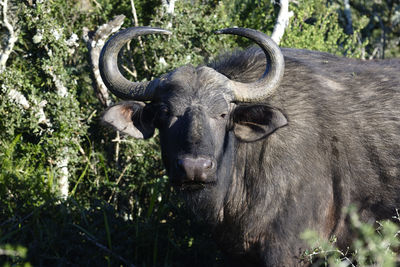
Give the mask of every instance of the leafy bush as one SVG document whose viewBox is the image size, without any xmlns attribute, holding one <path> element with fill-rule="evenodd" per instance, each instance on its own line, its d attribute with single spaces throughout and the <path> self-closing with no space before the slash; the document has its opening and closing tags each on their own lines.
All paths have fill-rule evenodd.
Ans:
<svg viewBox="0 0 400 267">
<path fill-rule="evenodd" d="M 336 238 L 333 237 L 328 241 L 321 239 L 316 232 L 308 231 L 302 233 L 302 238 L 314 249 L 310 251 L 305 251 L 304 257 L 306 261 L 313 263 L 313 266 L 327 265 L 332 266 L 378 266 L 393 267 L 400 262 L 396 255 L 395 251 L 400 249 L 400 217 L 398 209 L 393 221 L 377 222 L 378 227 L 367 223 L 361 223 L 355 207 L 350 207 L 347 211 L 353 231 L 356 237 L 351 247 L 346 251 L 342 251 L 335 246 Z"/>
<path fill-rule="evenodd" d="M 361 17 L 354 26 L 354 33 L 350 36 L 345 34 L 343 28 L 338 24 L 339 16 L 337 12 L 338 8 L 336 5 L 327 5 L 323 1 L 311 0 L 304 4 L 293 5 L 294 15 L 287 29 L 287 36 L 281 41 L 283 46 L 300 48 L 327 52 L 339 55 L 346 55 L 350 57 L 355 57 L 360 58 L 364 44 L 360 44 L 357 38 L 361 29 L 366 25 L 365 17 Z"/>
</svg>

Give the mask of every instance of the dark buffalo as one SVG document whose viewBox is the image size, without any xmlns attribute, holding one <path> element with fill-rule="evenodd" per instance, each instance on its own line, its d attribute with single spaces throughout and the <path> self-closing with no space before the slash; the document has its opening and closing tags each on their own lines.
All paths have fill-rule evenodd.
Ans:
<svg viewBox="0 0 400 267">
<path fill-rule="evenodd" d="M 313 229 L 326 239 L 335 234 L 340 247 L 348 246 L 352 236 L 343 208 L 353 204 L 358 206 L 361 219 L 368 222 L 390 218 L 400 206 L 400 60 L 364 61 L 338 57 L 325 53 L 295 49 L 281 49 L 267 36 L 254 30 L 237 28 L 221 30 L 217 33 L 234 34 L 249 38 L 262 47 L 234 53 L 206 66 L 183 66 L 149 82 L 138 83 L 129 81 L 120 74 L 117 64 L 117 55 L 122 46 L 131 39 L 141 35 L 170 33 L 161 29 L 142 27 L 125 29 L 110 39 L 103 49 L 100 61 L 102 77 L 108 88 L 118 97 L 134 101 L 122 102 L 108 109 L 102 118 L 117 129 L 136 138 L 148 138 L 153 135 L 155 128 L 159 129 L 163 161 L 171 182 L 181 193 L 188 207 L 209 226 L 221 248 L 232 261 L 232 265 L 251 266 L 293 266 L 305 264 L 299 258 L 307 246 L 298 236 L 303 230 Z"/>
</svg>

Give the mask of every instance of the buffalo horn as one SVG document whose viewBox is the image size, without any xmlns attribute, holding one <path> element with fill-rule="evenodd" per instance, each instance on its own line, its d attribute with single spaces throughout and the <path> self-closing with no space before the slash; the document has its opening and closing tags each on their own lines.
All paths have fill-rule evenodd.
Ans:
<svg viewBox="0 0 400 267">
<path fill-rule="evenodd" d="M 132 27 L 121 31 L 111 37 L 102 49 L 99 61 L 100 65 L 100 73 L 103 80 L 108 89 L 116 96 L 125 99 L 133 99 L 141 101 L 152 100 L 155 89 L 159 81 L 158 78 L 149 82 L 132 82 L 126 79 L 119 71 L 117 59 L 118 59 L 118 54 L 122 47 L 130 40 L 139 36 L 153 34 L 171 34 L 171 32 L 160 28 L 144 27 Z"/>
<path fill-rule="evenodd" d="M 233 81 L 233 86 L 235 101 L 242 102 L 252 102 L 270 97 L 278 87 L 282 79 L 284 71 L 284 59 L 280 49 L 276 43 L 268 36 L 255 30 L 243 28 L 226 28 L 215 32 L 218 34 L 231 34 L 245 37 L 255 42 L 261 47 L 265 54 L 267 62 L 266 70 L 260 79 L 251 83 L 244 83 Z"/>
</svg>

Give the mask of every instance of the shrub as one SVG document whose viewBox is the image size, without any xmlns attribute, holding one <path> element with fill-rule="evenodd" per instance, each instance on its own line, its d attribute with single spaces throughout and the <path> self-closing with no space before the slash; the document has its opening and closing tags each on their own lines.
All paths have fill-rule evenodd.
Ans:
<svg viewBox="0 0 400 267">
<path fill-rule="evenodd" d="M 308 231 L 302 233 L 302 237 L 313 249 L 305 252 L 304 256 L 305 260 L 315 264 L 315 266 L 325 265 L 334 266 L 377 266 L 394 267 L 398 261 L 395 251 L 400 248 L 400 218 L 398 209 L 392 221 L 377 222 L 377 227 L 368 223 L 362 223 L 359 218 L 356 207 L 350 207 L 347 212 L 354 233 L 356 237 L 352 244 L 352 247 L 347 249 L 347 251 L 342 251 L 335 246 L 336 240 L 334 236 L 328 241 L 321 239 L 316 232 Z"/>
</svg>

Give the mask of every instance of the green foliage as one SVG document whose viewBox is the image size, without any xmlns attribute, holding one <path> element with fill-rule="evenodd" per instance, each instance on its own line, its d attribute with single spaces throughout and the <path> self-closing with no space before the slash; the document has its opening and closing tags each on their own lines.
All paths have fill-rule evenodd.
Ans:
<svg viewBox="0 0 400 267">
<path fill-rule="evenodd" d="M 162 7 L 158 8 L 151 22 L 152 26 L 164 28 L 173 31 L 172 35 L 168 37 L 159 37 L 153 36 L 144 38 L 144 44 L 142 49 L 135 41 L 135 45 L 131 45 L 132 49 L 128 49 L 122 58 L 138 72 L 138 75 L 131 78 L 142 80 L 144 78 L 150 79 L 159 76 L 165 72 L 183 65 L 188 64 L 196 65 L 206 61 L 212 60 L 218 53 L 232 48 L 235 43 L 227 41 L 222 36 L 214 34 L 214 30 L 227 27 L 232 23 L 225 13 L 225 7 L 221 2 L 213 7 L 206 5 L 193 5 L 188 1 L 177 1 L 175 8 L 175 15 L 165 13 Z M 143 55 L 146 60 L 145 64 L 135 64 L 132 62 L 139 62 L 143 63 Z M 131 73 L 124 73 L 129 77 Z M 221 18 L 226 19 L 221 22 Z"/>
<path fill-rule="evenodd" d="M 351 35 L 347 35 L 339 24 L 340 20 L 340 5 L 318 0 L 305 0 L 291 3 L 290 8 L 293 13 L 280 45 L 284 47 L 300 48 L 305 49 L 322 51 L 340 55 L 345 55 L 351 57 L 361 57 L 366 43 L 359 40 L 360 31 L 364 28 L 367 23 L 366 17 L 361 16 L 353 23 L 354 33 Z M 227 2 L 226 7 L 227 13 L 232 14 L 232 25 L 251 28 L 259 30 L 268 34 L 272 33 L 279 8 L 278 4 L 274 5 L 272 1 L 268 0 L 258 1 L 236 0 Z M 240 40 L 240 45 L 249 45 L 248 41 L 244 40 Z"/>
<path fill-rule="evenodd" d="M 107 266 L 127 266 L 134 263 L 138 266 L 186 266 L 190 262 L 196 259 L 198 266 L 218 266 L 216 259 L 220 257 L 214 244 L 209 242 L 210 237 L 205 234 L 207 229 L 187 220 L 187 214 L 183 214 L 181 210 L 174 206 L 167 198 L 155 201 L 159 210 L 147 210 L 137 214 L 130 214 L 126 212 L 116 212 L 115 208 L 103 201 L 95 200 L 86 208 L 72 199 L 59 204 L 49 201 L 25 214 L 16 211 L 13 217 L 2 223 L 2 229 L 7 229 L 7 232 L 0 231 L 0 242 L 9 241 L 25 245 L 28 251 L 26 259 L 34 266 Z M 0 262 L 8 261 L 15 264 L 23 262 L 24 257 L 18 254 L 19 258 L 9 255 L 0 255 Z M 200 232 L 195 232 L 187 230 L 188 226 L 193 227 Z M 156 190 L 155 195 L 162 193 Z"/>
<path fill-rule="evenodd" d="M 353 23 L 357 23 L 358 21 L 363 20 L 366 22 L 361 31 L 361 40 L 368 43 L 365 50 L 366 58 L 385 58 L 400 57 L 400 2 L 396 0 L 389 0 L 385 1 L 377 0 L 356 0 L 354 1 L 350 1 L 353 19 Z M 342 1 L 336 1 L 340 3 Z"/>
<path fill-rule="evenodd" d="M 314 266 L 326 265 L 333 266 L 355 266 L 374 266 L 395 267 L 397 262 L 395 251 L 400 248 L 400 217 L 398 211 L 396 216 L 393 217 L 394 221 L 389 221 L 377 222 L 378 227 L 368 223 L 362 223 L 355 208 L 351 207 L 347 212 L 354 234 L 356 238 L 353 242 L 352 247 L 346 251 L 342 251 L 335 246 L 336 238 L 332 237 L 329 241 L 322 239 L 316 232 L 309 230 L 304 232 L 301 236 L 314 250 L 304 252 L 304 257 L 306 261 L 313 263 Z"/>
<path fill-rule="evenodd" d="M 52 177 L 55 175 L 49 172 L 44 173 L 42 163 L 43 156 L 40 147 L 33 145 L 21 146 L 21 134 L 18 134 L 12 142 L 8 144 L 2 141 L 0 144 L 0 160 L 2 163 L 2 169 L 0 173 L 0 187 L 1 201 L 0 218 L 6 218 L 20 209 L 28 210 L 32 206 L 38 206 L 43 204 L 47 199 L 53 187 Z"/>
<path fill-rule="evenodd" d="M 0 246 L 0 258 L 3 256 L 11 257 L 15 263 L 19 266 L 29 267 L 32 265 L 31 264 L 24 261 L 24 260 L 27 256 L 27 249 L 24 247 L 18 245 L 16 246 L 15 246 L 7 244 L 5 245 Z M 6 267 L 11 266 L 10 264 L 9 264 L 2 265 Z"/>
<path fill-rule="evenodd" d="M 224 1 L 226 6 L 227 12 L 232 17 L 233 23 L 234 26 L 250 28 L 257 29 L 263 32 L 267 33 L 271 33 L 273 29 L 277 14 L 274 6 L 273 1 L 267 0 L 254 1 L 250 0 L 235 0 L 233 1 Z"/>
<path fill-rule="evenodd" d="M 205 228 L 190 220 L 169 185 L 162 165 L 157 136 L 147 141 L 140 141 L 121 136 L 101 126 L 100 119 L 103 108 L 94 94 L 88 50 L 82 38 L 84 27 L 94 30 L 117 15 L 124 14 L 126 18 L 123 27 L 133 26 L 131 0 L 46 0 L 9 1 L 10 10 L 8 14 L 18 30 L 18 40 L 4 70 L 0 75 L 0 236 L 0 265 L 58 265 L 118 266 L 133 263 L 139 266 L 172 266 L 203 265 L 218 266 L 223 264 L 220 254 Z M 173 35 L 169 37 L 150 36 L 142 39 L 143 47 L 135 40 L 120 54 L 120 61 L 126 76 L 134 80 L 150 79 L 184 64 L 197 64 L 214 59 L 220 52 L 250 45 L 246 39 L 213 34 L 214 30 L 235 26 L 253 28 L 268 33 L 272 31 L 279 7 L 270 0 L 198 1 L 177 1 L 174 15 L 166 13 L 159 0 L 135 0 L 139 24 L 161 27 L 172 31 Z M 379 6 L 378 13 L 388 27 L 389 20 L 394 26 L 386 30 L 388 43 L 398 32 L 398 5 L 377 4 L 355 9 L 354 35 L 345 35 L 343 31 L 341 7 L 336 1 L 305 0 L 290 4 L 294 13 L 281 45 L 320 50 L 342 55 L 358 57 L 364 48 L 365 41 L 374 41 L 378 33 L 371 34 L 364 27 L 372 8 Z M 69 200 L 60 200 L 59 180 L 67 168 L 69 181 Z M 6 29 L 1 27 L 2 49 L 8 38 Z M 370 53 L 372 48 L 367 46 L 365 54 Z"/>
<path fill-rule="evenodd" d="M 338 23 L 339 17 L 337 12 L 338 8 L 336 5 L 330 5 L 318 0 L 309 0 L 296 5 L 292 5 L 294 15 L 289 25 L 286 36 L 282 41 L 282 46 L 293 47 L 327 52 L 339 55 L 345 55 L 353 57 L 360 57 L 362 52 L 363 45 L 358 43 L 357 37 L 359 32 L 365 25 L 365 21 L 363 17 L 358 21 L 354 28 L 356 32 L 350 36 L 346 35 Z"/>
<path fill-rule="evenodd" d="M 66 25 L 67 18 L 57 10 L 69 11 L 71 18 L 74 11 L 67 8 L 64 1 L 45 1 L 30 6 L 23 4 L 19 4 L 18 18 L 19 22 L 17 26 L 20 32 L 15 54 L 9 59 L 10 64 L 0 76 L 1 90 L 0 104 L 2 117 L 0 139 L 3 145 L 7 146 L 17 135 L 21 135 L 21 146 L 14 147 L 16 156 L 24 159 L 26 166 L 34 167 L 34 172 L 43 177 L 47 177 L 48 171 L 59 173 L 56 162 L 65 157 L 69 157 L 70 168 L 73 172 L 79 160 L 78 151 L 74 146 L 86 132 L 86 125 L 81 122 L 81 113 L 76 96 L 78 90 L 77 77 L 78 73 L 75 64 L 76 54 L 81 54 L 81 58 L 85 58 L 83 51 L 79 51 L 78 43 L 73 38 L 75 32 L 62 25 Z M 21 103 L 21 98 L 25 99 Z M 25 101 L 26 105 L 21 104 Z"/>
</svg>

